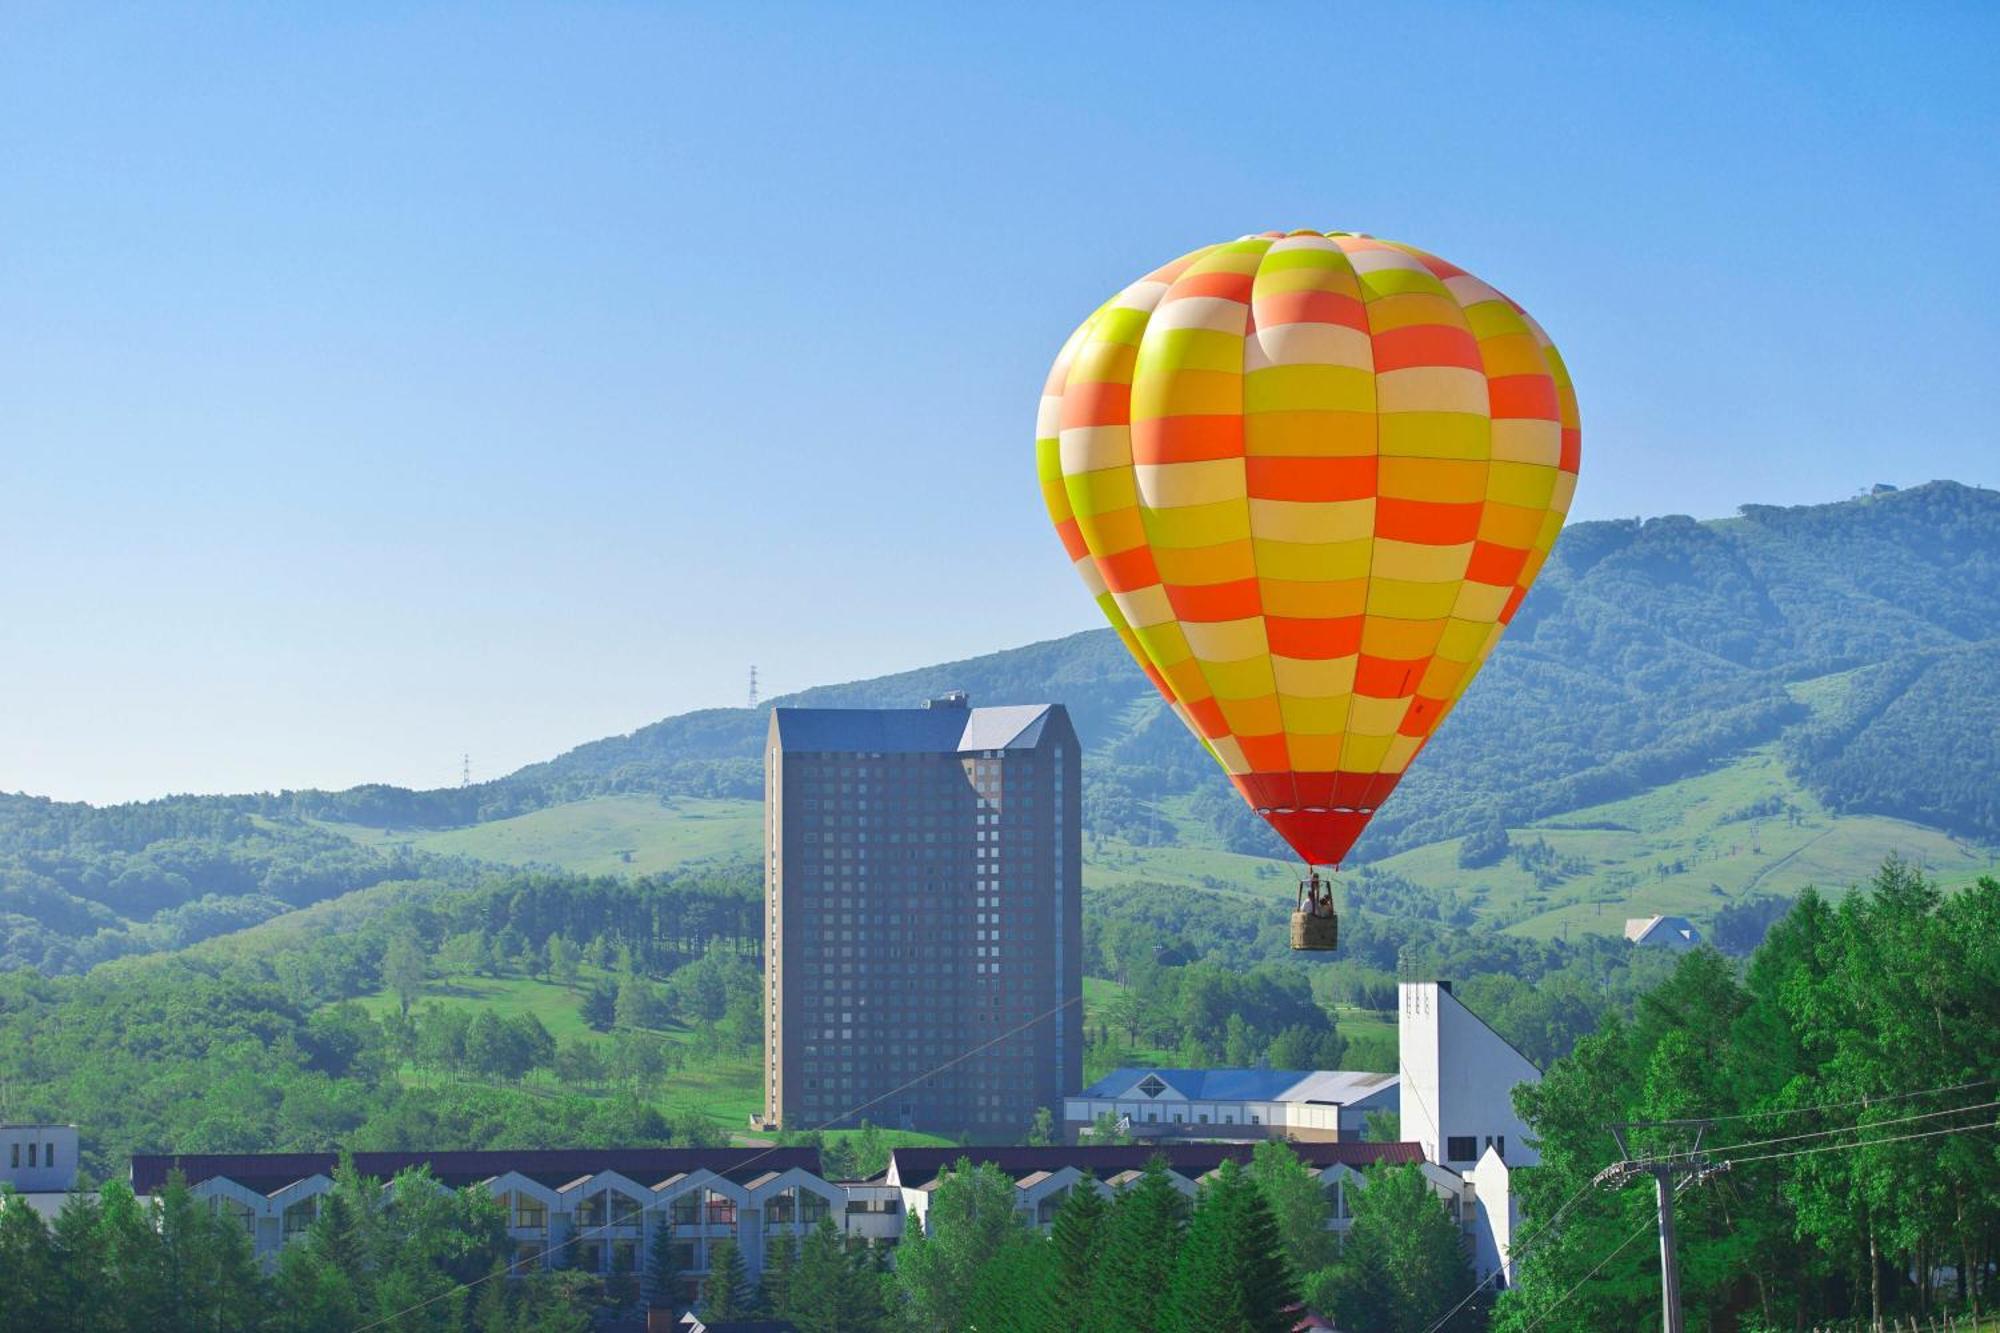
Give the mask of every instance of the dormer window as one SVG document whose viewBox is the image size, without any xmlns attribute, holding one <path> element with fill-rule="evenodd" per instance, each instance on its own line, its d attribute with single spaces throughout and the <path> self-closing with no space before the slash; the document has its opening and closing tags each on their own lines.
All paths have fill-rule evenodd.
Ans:
<svg viewBox="0 0 2000 1333">
<path fill-rule="evenodd" d="M 1150 1098 L 1156 1098 L 1164 1093 L 1167 1089 L 1163 1081 L 1155 1075 L 1150 1075 L 1138 1085 L 1140 1091 Z"/>
</svg>

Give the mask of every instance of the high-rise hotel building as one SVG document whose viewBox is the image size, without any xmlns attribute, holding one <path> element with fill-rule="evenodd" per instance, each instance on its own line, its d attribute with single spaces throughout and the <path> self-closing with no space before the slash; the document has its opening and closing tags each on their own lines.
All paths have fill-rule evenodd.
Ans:
<svg viewBox="0 0 2000 1333">
<path fill-rule="evenodd" d="M 766 748 L 766 1124 L 794 1129 L 873 1123 L 1012 1141 L 1044 1106 L 1059 1116 L 1063 1097 L 1082 1085 L 1080 747 L 1062 705 L 972 707 L 955 693 L 916 710 L 774 709 Z"/>
</svg>

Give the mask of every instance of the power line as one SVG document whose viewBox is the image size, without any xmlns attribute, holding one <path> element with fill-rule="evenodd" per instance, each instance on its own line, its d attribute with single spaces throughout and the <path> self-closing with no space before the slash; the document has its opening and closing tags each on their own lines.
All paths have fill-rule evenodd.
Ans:
<svg viewBox="0 0 2000 1333">
<path fill-rule="evenodd" d="M 1721 1150 L 1731 1152 L 1840 1134 L 1855 1133 L 1893 1125 L 1909 1123 L 1969 1112 L 2000 1107 L 2000 1099 L 1914 1115 L 1854 1124 L 1784 1136 L 1727 1145 Z M 1670 1154 L 1665 1157 L 1651 1160 L 1667 1161 L 1686 1154 Z"/>
<path fill-rule="evenodd" d="M 1892 1094 L 1872 1095 L 1849 1101 L 1816 1104 L 1792 1108 L 1778 1107 L 1755 1111 L 1705 1116 L 1700 1118 L 1713 1123 L 1720 1123 L 1746 1119 L 1758 1119 L 1882 1104 L 1940 1093 L 1961 1091 L 1996 1084 L 2000 1079 L 1986 1078 L 1952 1085 Z"/>
<path fill-rule="evenodd" d="M 1020 1033 L 1082 1001 L 1079 994 L 976 1046 L 970 1048 L 881 1095 L 853 1106 L 814 1126 L 809 1132 L 824 1130 L 897 1095 L 1007 1039 Z M 510 1264 L 507 1268 L 461 1283 L 355 1329 L 354 1333 L 363 1333 L 395 1322 L 408 1315 L 512 1272 L 515 1265 Z M 580 1231 L 543 1251 L 538 1258 L 558 1253 L 575 1244 L 604 1235 L 614 1224 L 608 1222 Z M 774 1144 L 736 1164 L 732 1169 L 739 1172 L 778 1151 L 782 1145 Z M 636 1214 L 642 1217 L 661 1206 L 657 1200 L 645 1204 Z"/>
<path fill-rule="evenodd" d="M 1607 1265 L 1654 1225 L 1654 1219 L 1648 1217 L 1620 1244 L 1558 1298 L 1556 1302 L 1529 1324 L 1525 1333 L 1530 1333 L 1550 1316 Z"/>
<path fill-rule="evenodd" d="M 1993 1130 L 2000 1127 L 1991 1122 L 1846 1143 L 1825 1145 L 1736 1159 L 1726 1159 L 1722 1165 L 1733 1167 L 1758 1162 L 1952 1135 L 1969 1132 Z M 1527 1326 L 1527 1333 L 1536 1328 L 1642 1234 L 1650 1223 L 1650 1219 L 1627 1237 Z"/>
<path fill-rule="evenodd" d="M 1568 1211 L 1591 1190 L 1591 1183 L 1587 1182 L 1534 1231 L 1532 1235 L 1510 1245 L 1501 1265 L 1475 1284 L 1471 1290 L 1454 1306 L 1425 1329 L 1423 1333 L 1436 1333 L 1485 1288 L 1504 1273 L 1505 1269 L 1518 1259 L 1521 1254 L 1548 1234 Z"/>
<path fill-rule="evenodd" d="M 1777 1153 L 1765 1154 L 1732 1160 L 1731 1165 L 1737 1165 L 1872 1146 L 1978 1131 L 1994 1130 L 2000 1126 L 1990 1122 L 1881 1138 L 1861 1140 L 1848 1143 L 1823 1145 Z"/>
</svg>

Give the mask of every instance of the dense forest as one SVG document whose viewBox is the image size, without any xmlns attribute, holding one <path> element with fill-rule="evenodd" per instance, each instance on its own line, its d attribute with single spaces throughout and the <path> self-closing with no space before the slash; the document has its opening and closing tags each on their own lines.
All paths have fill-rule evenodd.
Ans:
<svg viewBox="0 0 2000 1333">
<path fill-rule="evenodd" d="M 2000 494 L 1942 482 L 1841 503 L 1792 509 L 1747 505 L 1738 518 L 1707 523 L 1679 517 L 1572 525 L 1493 660 L 1356 850 L 1355 865 L 1443 837 L 1480 836 L 1694 775 L 1753 746 L 1776 742 L 1796 778 L 1832 811 L 1894 815 L 1990 844 L 2000 833 Z M 104 808 L 0 795 L 0 966 L 74 972 L 120 956 L 182 947 L 357 888 L 409 878 L 475 883 L 481 866 L 348 839 L 339 829 L 422 830 L 471 826 L 598 794 L 759 797 L 764 710 L 714 709 L 678 716 L 482 784 L 426 792 L 383 786 L 164 800 Z M 1159 802 L 1179 797 L 1233 849 L 1277 854 L 1275 838 L 1216 779 L 1212 764 L 1158 702 L 1109 632 L 1095 633 L 786 697 L 768 705 L 909 706 L 945 689 L 964 688 L 980 703 L 1064 700 L 1088 746 L 1084 814 L 1091 835 L 1170 844 L 1178 835 Z"/>
<path fill-rule="evenodd" d="M 1659 1277 L 1650 1176 L 1622 1190 L 1592 1184 L 1619 1155 L 1607 1125 L 1646 1122 L 1630 1139 L 1630 1153 L 1662 1161 L 1729 1163 L 1727 1171 L 1682 1187 L 1676 1210 L 1683 1298 L 1690 1326 L 1780 1330 L 1848 1318 L 1928 1318 L 1943 1310 L 1992 1312 L 2000 1296 L 2000 1039 L 2000 882 L 1989 879 L 1948 898 L 1914 869 L 1891 861 L 1868 888 L 1835 904 L 1807 893 L 1740 968 L 1708 949 L 1692 952 L 1626 1016 L 1613 1015 L 1515 1099 L 1537 1138 L 1542 1165 L 1519 1174 L 1524 1203 L 1518 1284 L 1497 1303 L 1496 1330 L 1592 1330 L 1648 1326 L 1658 1310 Z M 1695 1155 L 1692 1121 L 1710 1121 Z"/>
</svg>

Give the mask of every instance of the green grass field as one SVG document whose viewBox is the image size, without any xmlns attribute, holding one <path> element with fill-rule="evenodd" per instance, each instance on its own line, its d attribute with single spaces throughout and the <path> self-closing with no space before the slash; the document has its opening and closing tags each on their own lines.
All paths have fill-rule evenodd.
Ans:
<svg viewBox="0 0 2000 1333">
<path fill-rule="evenodd" d="M 585 874 L 641 875 L 671 870 L 693 861 L 754 858 L 762 826 L 761 803 L 741 800 L 615 796 L 572 802 L 504 820 L 444 831 L 385 830 L 328 822 L 321 826 L 378 848 L 406 846 L 414 850 L 469 857 L 503 864 L 550 865 Z"/>
<path fill-rule="evenodd" d="M 1703 922 L 1727 902 L 1756 893 L 1795 894 L 1809 884 L 1837 892 L 1868 878 L 1891 852 L 1917 862 L 1950 887 L 1996 869 L 1995 853 L 1919 825 L 1879 816 L 1832 814 L 1789 777 L 1775 748 L 1767 745 L 1710 772 L 1627 798 L 1509 830 L 1517 845 L 1540 838 L 1566 864 L 1559 875 L 1538 877 L 1511 857 L 1484 869 L 1460 870 L 1457 839 L 1434 843 L 1389 858 L 1379 864 L 1428 888 L 1478 896 L 1477 913 L 1494 927 L 1542 939 L 1570 932 L 1620 933 L 1626 917 L 1676 912 Z M 374 846 L 397 845 L 509 864 L 545 864 L 585 873 L 640 874 L 666 870 L 698 860 L 754 860 L 762 816 L 756 801 L 626 797 L 594 798 L 464 829 L 418 833 L 325 825 Z M 1085 841 L 1084 883 L 1100 889 L 1137 881 L 1246 898 L 1290 900 L 1295 872 L 1287 862 L 1221 850 L 1211 829 L 1188 815 L 1185 797 L 1161 802 L 1159 812 L 1175 825 L 1180 845 L 1154 848 L 1106 838 Z M 1838 696 L 1839 678 L 1798 686 L 1801 699 L 1816 706 Z M 1788 806 L 1781 815 L 1745 819 L 1742 812 L 1773 799 Z"/>
<path fill-rule="evenodd" d="M 1836 893 L 1869 878 L 1890 853 L 1918 863 L 1950 888 L 1996 870 L 1996 853 L 1920 825 L 1877 815 L 1834 815 L 1791 779 L 1774 747 L 1763 747 L 1715 770 L 1634 796 L 1508 830 L 1517 845 L 1540 839 L 1572 867 L 1547 884 L 1511 856 L 1490 867 L 1466 871 L 1457 865 L 1459 839 L 1434 843 L 1387 858 L 1378 864 L 1427 888 L 1481 897 L 1479 917 L 1518 934 L 1547 939 L 1567 932 L 1620 934 L 1626 917 L 1681 913 L 1703 922 L 1728 901 L 1760 893 L 1794 895 L 1810 884 Z M 1289 898 L 1294 878 L 1289 864 L 1205 846 L 1143 847 L 1108 839 L 1086 850 L 1085 883 L 1106 886 L 1138 880 L 1223 892 Z M 1213 841 L 1213 835 L 1166 801 L 1160 811 L 1176 822 L 1183 842 Z M 1743 812 L 1774 798 L 1790 805 L 1781 815 L 1744 819 Z"/>
</svg>

